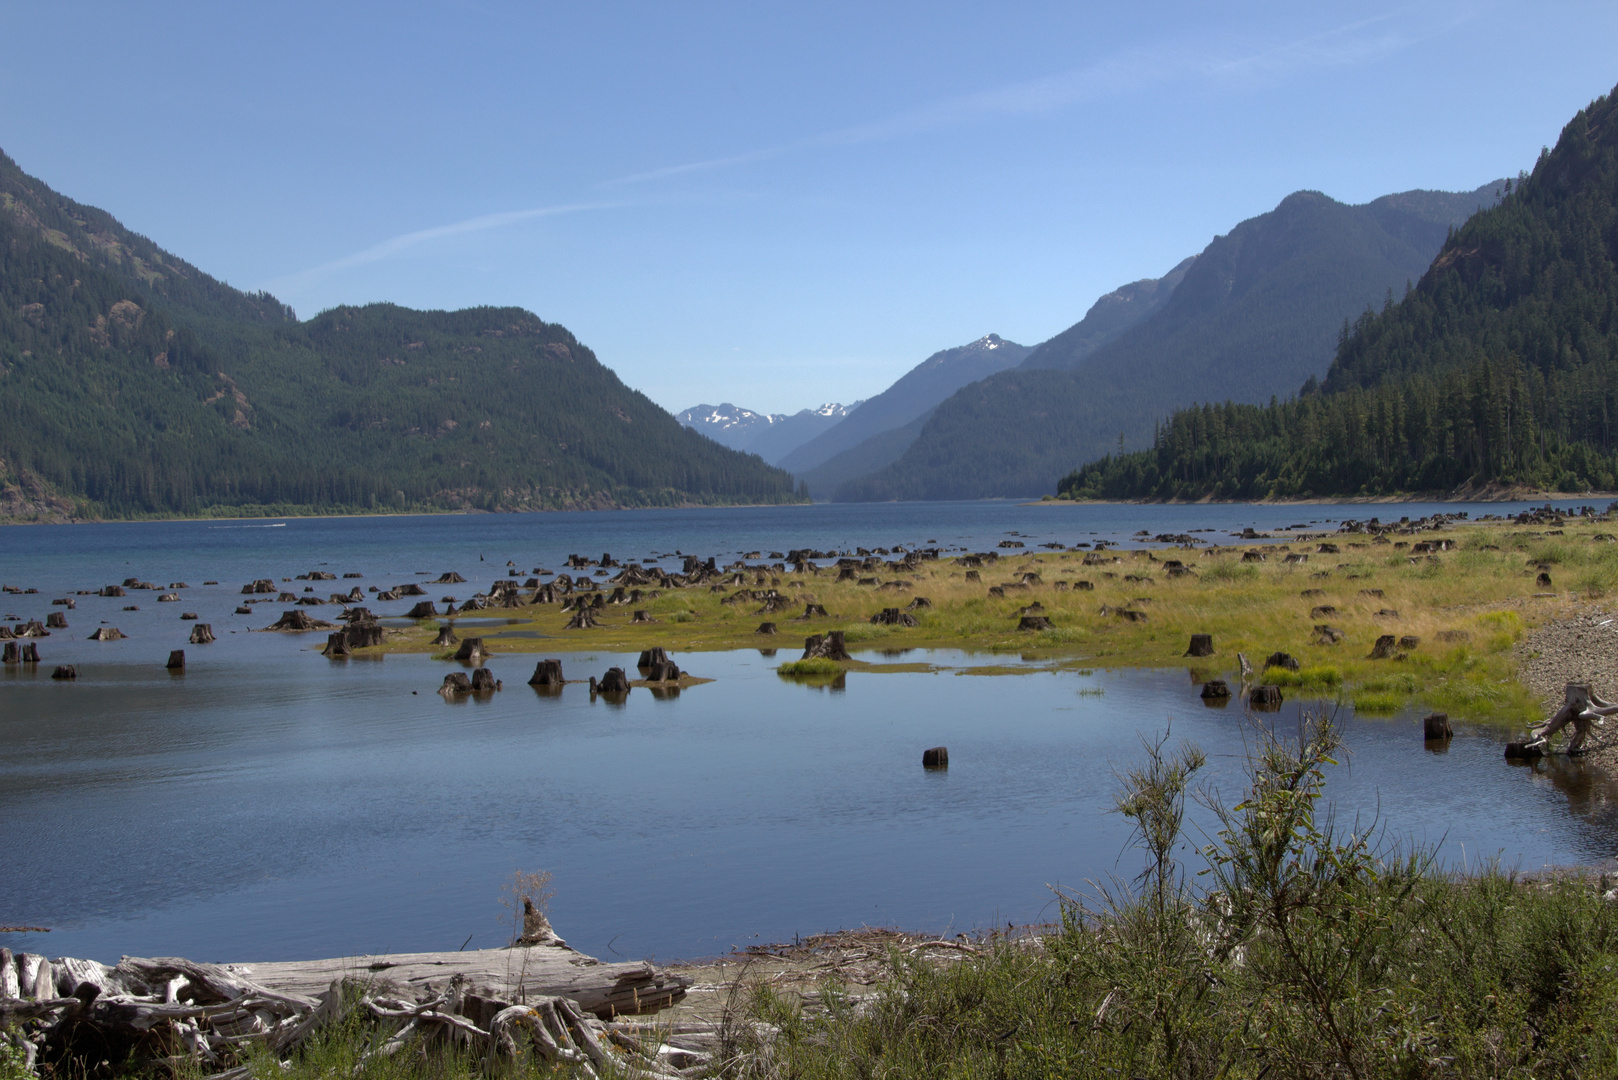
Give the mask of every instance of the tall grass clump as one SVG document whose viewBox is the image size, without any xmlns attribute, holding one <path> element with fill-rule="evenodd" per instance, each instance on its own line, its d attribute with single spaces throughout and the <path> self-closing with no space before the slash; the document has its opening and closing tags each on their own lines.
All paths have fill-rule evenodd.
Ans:
<svg viewBox="0 0 1618 1080">
<path fill-rule="evenodd" d="M 745 1023 L 730 1025 L 723 1073 L 735 1077 L 1009 1078 L 1054 1077 L 1323 1078 L 1612 1075 L 1618 1070 L 1618 1032 L 1609 1021 L 1618 998 L 1618 909 L 1593 881 L 1573 876 L 1529 883 L 1493 867 L 1462 877 L 1439 871 L 1430 852 L 1397 847 L 1374 826 L 1345 827 L 1324 810 L 1325 775 L 1341 748 L 1333 719 L 1314 715 L 1291 738 L 1260 732 L 1245 796 L 1232 807 L 1204 794 L 1215 832 L 1200 854 L 1206 870 L 1188 879 L 1175 861 L 1186 849 L 1185 802 L 1203 757 L 1195 748 L 1147 744 L 1143 763 L 1121 774 L 1117 809 L 1131 818 L 1145 870 L 1139 879 L 1062 902 L 1060 927 L 1036 940 L 985 940 L 977 957 L 934 964 L 895 951 L 873 997 L 855 1006 L 837 989 L 815 1013 L 786 995 L 760 990 Z"/>
<path fill-rule="evenodd" d="M 844 674 L 845 668 L 836 661 L 824 658 L 811 658 L 783 663 L 776 669 L 778 675 L 790 677 L 797 676 L 823 676 Z"/>
</svg>

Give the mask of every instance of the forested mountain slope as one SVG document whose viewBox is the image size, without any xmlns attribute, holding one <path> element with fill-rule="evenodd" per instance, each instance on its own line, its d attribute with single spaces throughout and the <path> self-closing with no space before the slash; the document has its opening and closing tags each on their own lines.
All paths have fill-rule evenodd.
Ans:
<svg viewBox="0 0 1618 1080">
<path fill-rule="evenodd" d="M 946 499 L 1045 494 L 1073 463 L 1098 458 L 1124 445 L 1150 442 L 1154 424 L 1175 407 L 1214 397 L 1259 403 L 1326 372 L 1344 321 L 1405 287 L 1427 267 L 1451 227 L 1494 198 L 1494 184 L 1465 194 L 1413 191 L 1350 207 L 1316 192 L 1299 192 L 1212 242 L 1193 262 L 1175 269 L 1184 276 L 1149 314 L 1098 347 L 1077 326 L 1035 350 L 1021 368 L 972 384 L 942 403 L 901 459 L 882 471 L 843 485 L 837 499 Z"/>
<path fill-rule="evenodd" d="M 1614 92 L 1581 111 L 1499 205 L 1474 216 L 1450 236 L 1412 293 L 1348 327 L 1323 385 L 1307 385 L 1296 400 L 1264 408 L 1228 405 L 1184 410 L 1163 425 L 1151 449 L 1086 465 L 1062 481 L 1062 491 L 1085 497 L 1233 497 L 1376 494 L 1500 483 L 1575 490 L 1618 487 L 1613 424 L 1618 409 L 1618 104 Z"/>
<path fill-rule="evenodd" d="M 430 508 L 518 509 L 794 500 L 790 476 L 687 431 L 644 396 L 627 388 L 566 330 L 519 309 L 479 308 L 455 312 L 419 312 L 388 305 L 333 309 L 303 324 L 272 296 L 235 291 L 121 226 L 106 212 L 63 198 L 0 154 L 0 484 L 50 490 L 74 500 L 84 513 L 119 516 L 275 509 L 301 511 Z"/>
</svg>

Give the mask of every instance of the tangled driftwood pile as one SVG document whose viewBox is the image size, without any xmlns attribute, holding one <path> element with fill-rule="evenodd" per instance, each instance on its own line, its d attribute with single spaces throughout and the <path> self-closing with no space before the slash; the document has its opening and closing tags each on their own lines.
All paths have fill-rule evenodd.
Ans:
<svg viewBox="0 0 1618 1080">
<path fill-rule="evenodd" d="M 125 958 L 115 967 L 69 957 L 57 960 L 0 949 L 0 1030 L 21 1050 L 29 1069 L 44 1059 L 136 1060 L 163 1067 L 199 1063 L 213 1080 L 247 1080 L 249 1056 L 266 1052 L 283 1061 L 330 1025 L 358 1018 L 369 1025 L 366 1059 L 443 1042 L 472 1050 L 490 1066 L 526 1057 L 573 1068 L 588 1077 L 628 1069 L 666 1078 L 683 1074 L 612 1018 L 656 1011 L 682 998 L 690 981 L 643 964 L 602 964 L 565 947 L 547 947 L 374 957 L 369 964 L 353 959 L 227 967 L 174 958 Z"/>
</svg>

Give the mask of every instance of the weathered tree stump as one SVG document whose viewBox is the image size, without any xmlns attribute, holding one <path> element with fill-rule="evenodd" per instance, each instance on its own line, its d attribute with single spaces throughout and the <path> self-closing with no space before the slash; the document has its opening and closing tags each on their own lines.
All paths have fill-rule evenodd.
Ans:
<svg viewBox="0 0 1618 1080">
<path fill-rule="evenodd" d="M 1545 589 L 1549 589 L 1553 587 L 1552 578 L 1548 572 L 1540 572 L 1536 579 L 1536 585 L 1541 588 Z"/>
<path fill-rule="evenodd" d="M 5 643 L 3 649 L 3 653 L 0 653 L 0 662 L 9 665 L 14 665 L 21 662 L 19 647 L 13 639 Z"/>
<path fill-rule="evenodd" d="M 179 649 L 171 651 L 165 666 L 168 670 L 172 671 L 179 670 L 184 671 L 186 664 L 186 659 L 184 649 Z"/>
<path fill-rule="evenodd" d="M 1019 618 L 1018 631 L 1041 631 L 1054 629 L 1048 616 L 1040 615 L 1024 615 Z"/>
<path fill-rule="evenodd" d="M 416 603 L 405 616 L 411 619 L 431 619 L 436 617 L 438 613 L 432 601 L 426 600 Z"/>
<path fill-rule="evenodd" d="M 830 617 L 823 605 L 815 603 L 807 603 L 803 614 L 797 617 L 794 621 L 808 621 L 816 617 Z"/>
<path fill-rule="evenodd" d="M 471 679 L 463 672 L 454 672 L 446 675 L 440 688 L 440 693 L 449 694 L 470 693 L 472 689 Z"/>
<path fill-rule="evenodd" d="M 1432 713 L 1423 718 L 1424 739 L 1430 741 L 1450 739 L 1454 735 L 1447 713 Z"/>
<path fill-rule="evenodd" d="M 1284 700 L 1280 687 L 1273 685 L 1266 684 L 1254 687 L 1251 691 L 1249 697 L 1249 705 L 1253 708 L 1260 711 L 1274 711 L 1280 708 Z"/>
<path fill-rule="evenodd" d="M 57 665 L 52 672 L 50 678 L 57 681 L 75 680 L 77 676 L 76 668 L 72 665 Z"/>
<path fill-rule="evenodd" d="M 1311 618 L 1329 617 L 1337 614 L 1337 609 L 1331 605 L 1319 605 L 1312 608 L 1310 614 Z"/>
<path fill-rule="evenodd" d="M 1265 661 L 1264 668 L 1280 667 L 1287 670 L 1296 671 L 1300 669 L 1299 661 L 1290 654 L 1278 651 L 1270 655 Z"/>
<path fill-rule="evenodd" d="M 1194 657 L 1204 657 L 1213 655 L 1214 649 L 1212 635 L 1205 633 L 1196 633 L 1191 635 L 1188 648 L 1183 655 Z"/>
<path fill-rule="evenodd" d="M 47 614 L 45 625 L 51 629 L 64 629 L 68 628 L 68 624 L 64 614 L 60 612 L 52 612 Z"/>
<path fill-rule="evenodd" d="M 193 627 L 188 640 L 190 644 L 212 644 L 215 640 L 210 624 L 199 623 Z"/>
<path fill-rule="evenodd" d="M 560 688 L 564 683 L 562 664 L 560 659 L 545 659 L 538 662 L 528 685 L 549 688 Z"/>
<path fill-rule="evenodd" d="M 664 647 L 654 647 L 641 652 L 637 662 L 637 669 L 645 670 L 661 662 L 665 662 L 669 659 Z"/>
<path fill-rule="evenodd" d="M 438 633 L 432 643 L 435 646 L 448 646 L 456 644 L 459 640 L 453 630 L 453 623 L 446 622 L 439 625 Z"/>
<path fill-rule="evenodd" d="M 618 667 L 609 669 L 603 677 L 597 682 L 593 680 L 592 692 L 606 694 L 627 694 L 631 688 L 624 670 Z"/>
<path fill-rule="evenodd" d="M 1398 641 L 1399 648 L 1409 650 L 1419 647 L 1421 638 L 1417 635 L 1401 635 Z"/>
<path fill-rule="evenodd" d="M 565 625 L 565 629 L 582 629 L 595 628 L 601 625 L 595 615 L 592 607 L 581 601 L 576 606 L 571 617 Z"/>
<path fill-rule="evenodd" d="M 1337 645 L 1343 640 L 1344 634 L 1338 629 L 1328 624 L 1320 624 L 1313 627 L 1316 636 L 1314 640 L 1316 644 L 1331 645 Z"/>
<path fill-rule="evenodd" d="M 1508 759 L 1534 760 L 1543 757 L 1545 752 L 1543 743 L 1530 740 L 1515 740 L 1507 743 L 1504 749 L 1504 756 Z"/>
<path fill-rule="evenodd" d="M 679 682 L 682 672 L 672 661 L 665 659 L 654 663 L 644 670 L 643 677 L 647 682 Z"/>
<path fill-rule="evenodd" d="M 473 637 L 462 640 L 453 659 L 460 661 L 482 662 L 488 654 L 481 637 Z"/>
<path fill-rule="evenodd" d="M 912 615 L 896 607 L 884 609 L 871 617 L 869 621 L 873 624 L 907 627 L 915 627 L 919 625 L 918 620 Z"/>
<path fill-rule="evenodd" d="M 471 691 L 475 693 L 489 693 L 502 689 L 502 683 L 495 678 L 491 670 L 485 667 L 481 667 L 474 670 L 471 675 L 470 684 Z"/>
<path fill-rule="evenodd" d="M 630 621 L 633 624 L 652 624 L 657 622 L 658 620 L 651 616 L 647 610 L 635 610 Z"/>
<path fill-rule="evenodd" d="M 906 608 L 906 610 L 918 610 L 930 608 L 934 606 L 929 598 L 921 596 L 914 596 Z"/>
<path fill-rule="evenodd" d="M 772 622 L 762 622 L 755 632 L 755 634 L 774 635 L 778 632 L 776 623 Z"/>
<path fill-rule="evenodd" d="M 974 569 L 965 571 L 964 579 L 969 582 L 981 582 L 980 572 Z"/>
<path fill-rule="evenodd" d="M 949 757 L 947 747 L 940 746 L 924 750 L 922 762 L 925 769 L 947 769 L 949 764 Z"/>
<path fill-rule="evenodd" d="M 1394 655 L 1397 642 L 1395 635 L 1381 635 L 1377 638 L 1369 657 L 1371 659 L 1388 659 Z"/>
<path fill-rule="evenodd" d="M 322 653 L 326 657 L 334 659 L 346 659 L 351 655 L 348 647 L 345 632 L 339 631 L 328 635 L 328 641 Z"/>
<path fill-rule="evenodd" d="M 99 627 L 89 636 L 88 640 L 101 641 L 113 641 L 122 639 L 126 636 L 117 628 L 109 627 Z"/>
<path fill-rule="evenodd" d="M 284 612 L 278 621 L 267 629 L 279 631 L 303 632 L 317 630 L 335 630 L 337 624 L 312 618 L 307 612 L 295 609 Z"/>
<path fill-rule="evenodd" d="M 804 653 L 801 659 L 823 658 L 838 661 L 851 661 L 853 657 L 847 652 L 843 631 L 831 631 L 824 635 L 812 635 L 806 638 Z"/>
<path fill-rule="evenodd" d="M 1231 696 L 1230 688 L 1227 682 L 1221 679 L 1214 679 L 1203 683 L 1200 692 L 1200 696 L 1204 701 L 1215 700 L 1225 702 L 1229 700 Z"/>
</svg>

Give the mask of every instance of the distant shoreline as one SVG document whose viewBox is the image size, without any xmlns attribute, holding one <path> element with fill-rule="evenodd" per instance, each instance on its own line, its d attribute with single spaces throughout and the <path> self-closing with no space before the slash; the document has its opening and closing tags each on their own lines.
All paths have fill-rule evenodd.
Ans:
<svg viewBox="0 0 1618 1080">
<path fill-rule="evenodd" d="M 1253 499 L 1124 499 L 1120 500 L 1051 498 L 1027 502 L 1022 505 L 1043 507 L 1120 505 L 1143 506 L 1241 505 L 1268 506 L 1320 505 L 1331 506 L 1354 505 L 1390 505 L 1424 503 L 1458 503 L 1555 502 L 1571 500 L 1618 500 L 1618 492 L 1554 492 L 1535 490 L 1509 490 L 1465 493 L 1455 492 L 1368 496 L 1318 496 Z"/>
</svg>

